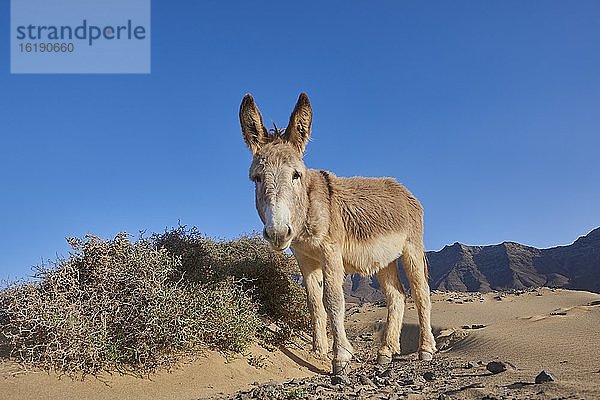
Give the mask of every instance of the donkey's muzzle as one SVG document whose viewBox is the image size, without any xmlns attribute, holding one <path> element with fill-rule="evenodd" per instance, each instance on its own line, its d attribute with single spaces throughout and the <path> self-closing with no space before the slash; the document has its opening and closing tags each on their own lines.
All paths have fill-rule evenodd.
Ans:
<svg viewBox="0 0 600 400">
<path fill-rule="evenodd" d="M 272 225 L 264 227 L 263 232 L 263 236 L 272 246 L 276 250 L 284 250 L 288 248 L 291 242 L 293 234 L 292 228 L 288 223 L 284 226 L 276 227 Z"/>
</svg>

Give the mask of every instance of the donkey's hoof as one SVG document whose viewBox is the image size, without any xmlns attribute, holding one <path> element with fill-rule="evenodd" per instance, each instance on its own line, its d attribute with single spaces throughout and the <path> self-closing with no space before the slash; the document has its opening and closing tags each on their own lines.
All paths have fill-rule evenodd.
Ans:
<svg viewBox="0 0 600 400">
<path fill-rule="evenodd" d="M 332 366 L 332 371 L 334 376 L 346 376 L 350 369 L 350 362 L 343 362 L 341 363 L 334 363 Z"/>
<path fill-rule="evenodd" d="M 378 354 L 377 359 L 377 364 L 382 366 L 390 364 L 392 361 L 392 356 L 384 354 Z"/>
<path fill-rule="evenodd" d="M 431 361 L 433 358 L 433 354 L 429 352 L 425 351 L 419 351 L 419 359 L 425 361 Z"/>
<path fill-rule="evenodd" d="M 347 374 L 336 374 L 331 377 L 331 384 L 334 385 L 346 385 L 350 383 L 350 381 Z"/>
</svg>

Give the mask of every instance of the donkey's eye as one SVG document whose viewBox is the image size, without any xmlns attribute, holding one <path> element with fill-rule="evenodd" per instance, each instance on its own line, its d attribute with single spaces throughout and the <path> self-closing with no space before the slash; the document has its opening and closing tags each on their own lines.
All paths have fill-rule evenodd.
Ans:
<svg viewBox="0 0 600 400">
<path fill-rule="evenodd" d="M 300 178 L 301 177 L 299 172 L 298 171 L 294 171 L 292 178 L 292 180 L 295 180 Z"/>
</svg>

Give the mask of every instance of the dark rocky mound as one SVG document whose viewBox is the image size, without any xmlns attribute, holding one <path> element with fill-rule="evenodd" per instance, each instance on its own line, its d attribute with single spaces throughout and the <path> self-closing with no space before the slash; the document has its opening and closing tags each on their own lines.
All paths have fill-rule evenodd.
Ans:
<svg viewBox="0 0 600 400">
<path fill-rule="evenodd" d="M 488 292 L 494 290 L 522 289 L 543 286 L 600 292 L 600 228 L 596 228 L 588 234 L 577 239 L 573 244 L 545 249 L 539 249 L 512 242 L 505 242 L 497 245 L 483 246 L 469 246 L 458 243 L 445 247 L 441 250 L 428 252 L 428 257 L 431 289 L 447 291 L 467 291 Z M 383 296 L 375 277 L 367 278 L 353 275 L 346 278 L 345 287 L 348 300 L 357 302 L 382 300 Z"/>
</svg>

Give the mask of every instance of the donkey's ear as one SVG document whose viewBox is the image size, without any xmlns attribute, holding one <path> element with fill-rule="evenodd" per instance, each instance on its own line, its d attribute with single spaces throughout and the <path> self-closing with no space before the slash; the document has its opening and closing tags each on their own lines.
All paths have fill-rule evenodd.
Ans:
<svg viewBox="0 0 600 400">
<path fill-rule="evenodd" d="M 264 126 L 260 112 L 254 101 L 253 97 L 249 94 L 246 94 L 241 103 L 239 115 L 241 127 L 244 139 L 248 147 L 251 151 L 253 155 L 256 154 L 260 147 L 267 142 L 268 136 L 268 131 Z"/>
<path fill-rule="evenodd" d="M 300 153 L 303 153 L 310 136 L 312 119 L 312 109 L 308 97 L 305 93 L 301 93 L 294 109 L 291 115 L 289 123 L 285 131 L 284 136 L 286 140 L 297 148 Z"/>
</svg>

